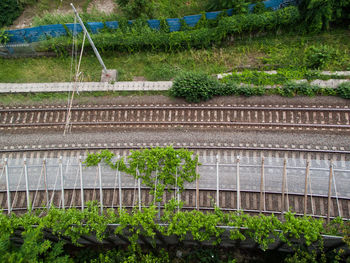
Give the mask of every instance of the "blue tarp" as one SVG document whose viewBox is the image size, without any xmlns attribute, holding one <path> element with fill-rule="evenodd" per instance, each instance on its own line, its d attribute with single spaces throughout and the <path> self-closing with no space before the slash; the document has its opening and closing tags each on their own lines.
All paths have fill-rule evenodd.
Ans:
<svg viewBox="0 0 350 263">
<path fill-rule="evenodd" d="M 20 29 L 18 30 L 11 30 L 7 31 L 9 35 L 9 43 L 16 44 L 20 44 L 28 42 L 24 39 L 25 34 L 25 30 L 24 29 Z"/>
<path fill-rule="evenodd" d="M 160 20 L 152 19 L 153 20 L 148 20 L 148 22 L 149 26 L 153 29 L 159 30 L 160 28 Z"/>
<path fill-rule="evenodd" d="M 104 24 L 101 22 L 89 22 L 87 23 L 92 33 L 95 34 L 99 32 L 99 30 L 104 28 Z"/>
<path fill-rule="evenodd" d="M 42 26 L 40 27 L 42 32 L 47 36 L 45 37 L 57 37 L 67 35 L 67 34 L 66 30 L 62 24 L 58 24 L 54 25 L 48 25 Z"/>
<path fill-rule="evenodd" d="M 68 29 L 72 34 L 76 35 L 81 32 L 83 31 L 81 26 L 80 24 L 76 24 L 72 23 L 73 24 L 65 24 Z M 74 32 L 75 30 L 75 34 Z"/>
<path fill-rule="evenodd" d="M 28 28 L 24 29 L 25 33 L 24 37 L 26 41 L 26 42 L 30 43 L 35 42 L 37 42 L 41 40 L 45 40 L 46 39 L 46 35 L 45 34 L 41 29 L 40 27 L 35 27 L 33 28 Z"/>
<path fill-rule="evenodd" d="M 194 27 L 198 22 L 202 16 L 201 13 L 200 15 L 196 15 L 186 16 L 183 18 L 187 25 L 191 27 Z"/>
<path fill-rule="evenodd" d="M 180 31 L 181 27 L 180 19 L 178 18 L 169 18 L 171 19 L 166 19 L 167 22 L 169 26 L 169 31 L 172 32 L 176 31 Z"/>
<path fill-rule="evenodd" d="M 222 11 L 216 11 L 214 12 L 207 12 L 206 15 L 206 19 L 210 20 L 212 19 L 216 19 L 221 12 Z"/>
<path fill-rule="evenodd" d="M 226 10 L 226 11 L 228 15 L 228 16 L 232 16 L 233 14 L 233 9 L 230 9 Z"/>
<path fill-rule="evenodd" d="M 108 21 L 110 22 L 105 22 L 106 26 L 109 28 L 113 29 L 117 29 L 119 26 L 119 25 L 118 21 Z"/>
<path fill-rule="evenodd" d="M 275 10 L 279 9 L 280 5 L 285 1 L 283 0 L 267 0 L 269 1 L 264 1 L 265 7 L 268 8 L 273 8 L 271 9 Z"/>
</svg>

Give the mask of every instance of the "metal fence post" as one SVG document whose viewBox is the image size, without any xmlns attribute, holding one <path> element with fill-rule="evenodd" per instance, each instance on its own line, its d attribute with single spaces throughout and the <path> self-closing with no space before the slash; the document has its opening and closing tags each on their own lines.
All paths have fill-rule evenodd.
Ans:
<svg viewBox="0 0 350 263">
<path fill-rule="evenodd" d="M 217 189 L 216 198 L 216 204 L 219 208 L 220 206 L 220 199 L 219 201 L 220 196 L 218 195 L 220 195 L 219 190 L 220 192 L 219 187 L 219 157 L 217 154 L 216 159 L 216 184 L 217 182 L 216 189 L 217 187 L 216 191 Z"/>
<path fill-rule="evenodd" d="M 287 169 L 286 171 L 287 167 L 287 160 L 285 157 L 283 165 L 283 173 L 282 184 L 282 188 L 281 205 L 281 214 L 285 213 L 284 212 L 285 202 L 285 189 L 286 183 Z"/>
<path fill-rule="evenodd" d="M 177 210 L 179 213 L 179 207 L 180 199 L 180 195 L 179 188 L 177 182 L 177 177 L 178 177 L 177 173 L 178 171 L 176 167 L 176 187 L 177 201 L 178 203 Z"/>
<path fill-rule="evenodd" d="M 121 175 L 119 170 L 118 172 L 118 180 L 119 196 L 119 207 L 121 211 L 122 208 L 122 194 L 121 179 Z"/>
<path fill-rule="evenodd" d="M 331 213 L 330 214 L 331 204 L 331 200 L 332 188 L 333 172 L 333 162 L 331 159 L 330 164 L 329 173 L 329 177 L 328 194 L 328 202 L 327 215 L 327 219 L 328 223 L 330 221 L 330 217 Z"/>
<path fill-rule="evenodd" d="M 308 182 L 310 166 L 310 162 L 311 161 L 307 160 L 306 167 L 305 180 L 304 197 L 304 214 L 305 216 L 307 212 L 307 208 L 308 192 Z"/>
<path fill-rule="evenodd" d="M 263 193 L 264 191 L 264 186 L 265 188 L 264 183 L 265 178 L 264 169 L 264 156 L 262 156 L 261 163 L 261 173 L 260 190 L 260 213 L 265 210 L 265 197 Z"/>
<path fill-rule="evenodd" d="M 7 198 L 8 210 L 8 214 L 12 213 L 11 212 L 11 198 L 9 179 L 8 166 L 8 162 L 7 158 L 4 159 L 5 171 L 6 182 L 7 192 Z"/>
<path fill-rule="evenodd" d="M 28 172 L 27 161 L 25 157 L 24 160 L 24 173 L 25 177 L 26 191 L 27 207 L 28 210 L 31 210 L 31 205 L 29 191 L 29 187 Z"/>
<path fill-rule="evenodd" d="M 237 210 L 240 210 L 241 206 L 241 203 L 240 198 L 241 200 L 240 193 L 240 156 L 237 156 L 236 173 L 236 177 L 237 193 Z"/>
<path fill-rule="evenodd" d="M 139 175 L 140 177 L 139 171 L 137 168 L 138 182 L 138 199 L 139 207 L 139 211 L 141 211 L 141 181 Z"/>
<path fill-rule="evenodd" d="M 83 180 L 82 165 L 82 158 L 83 157 L 79 156 L 79 171 L 80 175 L 81 191 L 81 210 L 84 210 L 84 187 Z"/>
<path fill-rule="evenodd" d="M 102 177 L 101 166 L 99 162 L 98 167 L 99 184 L 100 198 L 100 202 L 101 214 L 103 214 L 103 196 L 102 181 Z"/>
<path fill-rule="evenodd" d="M 61 187 L 61 196 L 62 208 L 65 209 L 65 205 L 64 188 L 64 182 L 63 171 L 62 156 L 60 156 L 59 161 L 59 169 L 60 173 Z"/>
<path fill-rule="evenodd" d="M 47 184 L 47 173 L 46 160 L 44 157 L 43 162 L 44 177 L 45 191 L 47 202 L 46 207 L 49 208 L 50 208 L 49 196 Z"/>
<path fill-rule="evenodd" d="M 196 210 L 199 210 L 199 179 L 197 176 L 196 181 Z M 198 164 L 196 167 L 196 174 L 198 174 Z"/>
</svg>

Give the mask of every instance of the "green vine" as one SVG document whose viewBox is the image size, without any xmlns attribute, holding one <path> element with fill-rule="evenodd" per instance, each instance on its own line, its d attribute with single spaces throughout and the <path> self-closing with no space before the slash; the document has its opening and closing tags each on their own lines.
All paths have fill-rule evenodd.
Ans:
<svg viewBox="0 0 350 263">
<path fill-rule="evenodd" d="M 150 194 L 155 197 L 154 201 L 161 201 L 165 190 L 171 192 L 173 188 L 177 187 L 180 192 L 183 191 L 185 182 L 192 182 L 200 176 L 196 172 L 196 167 L 201 164 L 198 161 L 198 156 L 193 156 L 193 152 L 183 149 L 176 150 L 171 146 L 164 148 L 160 148 L 160 147 L 135 151 L 131 151 L 131 154 L 127 158 L 127 162 L 125 162 L 123 158 L 113 162 L 115 155 L 108 150 L 105 150 L 98 153 L 89 154 L 86 159 L 85 162 L 87 166 L 96 166 L 98 163 L 103 162 L 110 166 L 113 170 L 118 168 L 121 171 L 131 175 L 137 179 L 141 179 L 143 184 L 151 188 Z"/>
</svg>

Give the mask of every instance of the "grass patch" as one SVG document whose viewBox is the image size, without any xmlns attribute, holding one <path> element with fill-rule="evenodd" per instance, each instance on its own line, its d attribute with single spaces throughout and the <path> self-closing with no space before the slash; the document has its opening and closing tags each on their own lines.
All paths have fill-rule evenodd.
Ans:
<svg viewBox="0 0 350 263">
<path fill-rule="evenodd" d="M 67 104 L 68 92 L 51 92 L 47 93 L 22 93 L 14 94 L 16 93 L 8 94 L 2 94 L 0 97 L 0 105 L 4 106 L 17 105 L 31 105 L 40 102 L 41 105 L 51 104 Z M 99 97 L 109 97 L 132 96 L 145 96 L 162 95 L 167 96 L 169 91 L 96 91 L 94 92 L 81 92 L 75 96 L 75 103 L 91 103 L 91 99 Z"/>
<path fill-rule="evenodd" d="M 192 71 L 213 74 L 236 71 L 245 68 L 251 69 L 268 70 L 282 68 L 299 69 L 307 66 L 307 58 L 305 53 L 310 46 L 329 45 L 336 51 L 336 55 L 327 64 L 324 70 L 350 70 L 350 46 L 346 44 L 350 42 L 350 29 L 339 29 L 315 35 L 297 35 L 287 34 L 278 36 L 274 35 L 252 38 L 235 39 L 220 46 L 215 46 L 209 49 L 203 49 L 199 50 L 193 49 L 170 53 L 162 52 L 150 52 L 122 53 L 105 51 L 102 56 L 107 68 L 119 70 L 119 81 L 130 81 L 136 76 L 143 76 L 148 80 L 171 80 L 182 72 Z M 59 57 L 25 58 L 17 59 L 0 59 L 0 82 L 11 83 L 40 82 L 65 82 L 70 80 L 71 74 L 70 65 L 71 61 L 70 57 L 61 56 Z M 86 52 L 83 57 L 81 70 L 84 75 L 84 81 L 100 81 L 101 68 L 93 52 Z"/>
<path fill-rule="evenodd" d="M 32 5 L 31 9 L 41 11 L 33 14 L 33 26 L 38 26 L 42 25 L 55 24 L 72 23 L 74 20 L 74 16 L 70 6 L 71 1 L 77 8 L 81 9 L 80 15 L 84 22 L 90 22 L 111 21 L 118 20 L 123 14 L 118 6 L 114 11 L 108 14 L 95 9 L 87 11 L 88 7 L 92 0 L 41 0 Z M 156 0 L 152 2 L 152 14 L 151 18 L 159 19 L 160 17 L 173 18 L 179 18 L 188 15 L 199 14 L 205 11 L 206 1 L 196 0 L 182 1 L 184 0 Z"/>
</svg>

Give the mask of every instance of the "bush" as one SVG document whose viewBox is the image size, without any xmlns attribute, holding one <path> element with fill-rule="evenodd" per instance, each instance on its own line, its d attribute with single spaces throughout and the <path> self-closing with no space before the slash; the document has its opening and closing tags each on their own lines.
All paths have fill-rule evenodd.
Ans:
<svg viewBox="0 0 350 263">
<path fill-rule="evenodd" d="M 259 2 L 254 6 L 253 11 L 253 13 L 256 14 L 261 14 L 270 10 L 268 8 L 267 9 L 264 3 L 263 2 Z"/>
<path fill-rule="evenodd" d="M 291 6 L 272 12 L 266 12 L 262 14 L 257 14 L 237 15 L 235 16 L 222 18 L 219 22 L 218 31 L 219 34 L 227 35 L 236 34 L 256 32 L 273 31 L 280 29 L 285 29 L 287 25 L 289 29 L 293 29 L 293 25 L 298 24 L 300 17 L 297 7 Z"/>
<path fill-rule="evenodd" d="M 310 46 L 306 52 L 306 63 L 309 68 L 314 69 L 321 69 L 325 67 L 336 55 L 336 50 L 330 46 L 324 45 L 319 46 L 319 47 L 313 45 L 311 46 Z"/>
<path fill-rule="evenodd" d="M 345 82 L 341 84 L 340 84 L 338 88 L 336 90 L 338 96 L 345 99 L 350 99 L 350 82 Z"/>
<path fill-rule="evenodd" d="M 15 19 L 21 15 L 23 9 L 22 8 L 21 4 L 20 4 L 15 0 L 1 0 L 0 3 L 0 27 L 12 25 Z"/>
<path fill-rule="evenodd" d="M 152 12 L 153 7 L 152 5 L 152 1 L 144 0 L 115 0 L 116 3 L 120 6 L 123 13 L 128 19 L 134 19 L 142 17 L 143 18 L 151 18 L 153 17 Z"/>
<path fill-rule="evenodd" d="M 186 101 L 191 102 L 196 102 L 205 101 L 210 99 L 214 96 L 219 85 L 219 82 L 206 74 L 202 73 L 184 73 L 179 76 L 175 79 L 172 87 L 170 90 L 170 95 L 176 97 L 180 97 L 185 98 Z"/>
<path fill-rule="evenodd" d="M 122 26 L 118 29 L 112 32 L 107 32 L 93 35 L 92 37 L 97 47 L 103 50 L 112 50 L 132 52 L 143 50 L 147 50 L 158 51 L 162 50 L 167 51 L 173 51 L 194 48 L 206 48 L 214 44 L 220 44 L 229 35 L 247 33 L 258 30 L 261 31 L 271 31 L 287 25 L 291 28 L 291 25 L 297 22 L 298 18 L 298 9 L 295 7 L 288 7 L 277 11 L 260 14 L 256 14 L 238 15 L 230 17 L 221 17 L 217 27 L 204 26 L 200 28 L 195 27 L 194 29 L 169 33 L 164 30 L 157 31 L 147 26 L 137 28 L 133 25 L 127 30 L 122 29 Z M 60 37 L 41 42 L 37 51 L 46 51 L 57 50 L 70 50 L 73 38 L 67 37 Z M 81 33 L 78 45 L 81 45 L 83 37 Z M 85 42 L 87 48 L 90 48 L 88 42 Z"/>
<path fill-rule="evenodd" d="M 207 10 L 212 11 L 216 11 L 226 9 L 233 8 L 234 15 L 235 14 L 244 14 L 248 13 L 248 6 L 249 4 L 247 0 L 209 0 L 207 6 Z"/>
</svg>

